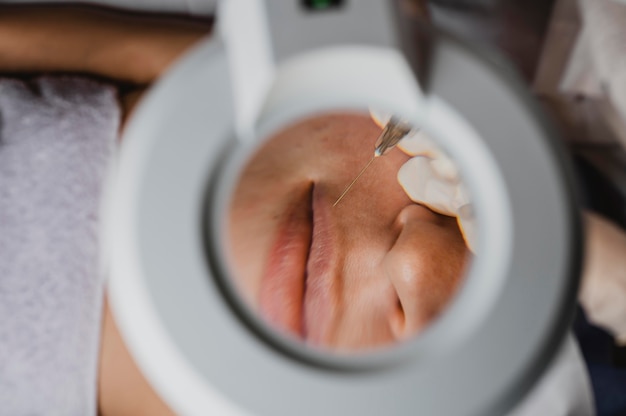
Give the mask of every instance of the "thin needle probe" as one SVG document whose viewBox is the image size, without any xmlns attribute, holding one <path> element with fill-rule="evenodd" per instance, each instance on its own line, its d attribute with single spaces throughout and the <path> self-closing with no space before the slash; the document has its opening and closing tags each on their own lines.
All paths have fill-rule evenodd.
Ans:
<svg viewBox="0 0 626 416">
<path fill-rule="evenodd" d="M 337 204 L 338 204 L 351 188 L 354 184 L 360 177 L 376 158 L 376 155 L 374 155 L 360 172 L 348 186 L 347 186 L 339 197 L 333 205 L 334 208 Z"/>
<path fill-rule="evenodd" d="M 403 123 L 395 117 L 391 117 L 390 121 L 385 126 L 376 143 L 374 155 L 349 185 L 347 186 L 333 205 L 333 208 L 338 204 L 367 169 L 377 157 L 384 155 L 390 151 L 397 143 L 411 131 L 410 127 Z"/>
</svg>

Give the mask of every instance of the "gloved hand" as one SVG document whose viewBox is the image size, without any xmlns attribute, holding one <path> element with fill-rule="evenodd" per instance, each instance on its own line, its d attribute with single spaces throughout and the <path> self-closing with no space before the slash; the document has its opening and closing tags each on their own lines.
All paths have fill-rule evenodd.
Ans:
<svg viewBox="0 0 626 416">
<path fill-rule="evenodd" d="M 419 131 L 413 131 L 398 143 L 398 147 L 404 152 L 413 157 L 402 166 L 398 173 L 398 181 L 412 201 L 426 206 L 432 210 L 441 214 L 456 217 L 466 243 L 469 249 L 475 253 L 476 247 L 476 232 L 474 212 L 467 190 L 461 179 L 455 163 L 425 134 Z"/>
</svg>

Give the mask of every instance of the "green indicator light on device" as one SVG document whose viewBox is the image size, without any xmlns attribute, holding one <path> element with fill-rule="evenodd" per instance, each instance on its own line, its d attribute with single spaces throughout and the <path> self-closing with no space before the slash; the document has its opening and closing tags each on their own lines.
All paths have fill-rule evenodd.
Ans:
<svg viewBox="0 0 626 416">
<path fill-rule="evenodd" d="M 342 5 L 343 1 L 339 0 L 304 0 L 304 6 L 308 9 L 316 11 L 321 11 L 329 9 L 338 7 Z"/>
</svg>

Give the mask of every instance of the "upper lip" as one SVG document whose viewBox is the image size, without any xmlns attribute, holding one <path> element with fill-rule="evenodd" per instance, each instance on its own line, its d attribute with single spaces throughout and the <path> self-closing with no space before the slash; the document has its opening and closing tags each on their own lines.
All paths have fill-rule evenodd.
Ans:
<svg viewBox="0 0 626 416">
<path fill-rule="evenodd" d="M 261 285 L 259 300 L 260 309 L 264 316 L 276 326 L 306 340 L 313 344 L 327 344 L 336 313 L 337 280 L 333 274 L 334 256 L 335 251 L 333 247 L 330 205 L 324 197 L 323 189 L 318 186 L 312 185 L 308 192 L 287 211 L 284 219 L 279 227 L 278 234 L 270 251 L 268 262 Z"/>
</svg>

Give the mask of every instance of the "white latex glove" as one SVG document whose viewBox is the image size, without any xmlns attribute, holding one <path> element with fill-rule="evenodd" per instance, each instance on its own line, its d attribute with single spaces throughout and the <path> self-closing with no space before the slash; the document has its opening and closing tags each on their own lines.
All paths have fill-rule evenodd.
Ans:
<svg viewBox="0 0 626 416">
<path fill-rule="evenodd" d="M 454 162 L 425 134 L 419 131 L 413 131 L 398 143 L 398 147 L 407 154 L 413 157 L 402 166 L 398 173 L 398 181 L 412 201 L 426 206 L 436 212 L 446 215 L 456 217 L 466 243 L 469 249 L 475 253 L 476 243 L 476 231 L 474 213 L 468 193 L 460 178 L 458 170 Z"/>
</svg>

